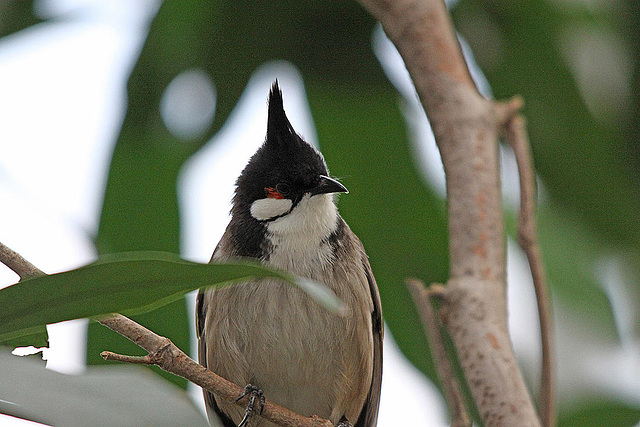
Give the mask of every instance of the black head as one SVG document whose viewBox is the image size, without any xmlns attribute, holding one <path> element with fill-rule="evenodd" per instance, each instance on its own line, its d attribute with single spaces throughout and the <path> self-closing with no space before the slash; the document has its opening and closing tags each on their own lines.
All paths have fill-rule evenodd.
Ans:
<svg viewBox="0 0 640 427">
<path fill-rule="evenodd" d="M 343 185 L 329 177 L 327 166 L 321 153 L 314 147 L 305 141 L 295 132 L 284 111 L 282 93 L 276 80 L 272 86 L 269 97 L 267 132 L 265 142 L 251 158 L 236 182 L 237 187 L 234 199 L 233 215 L 245 215 L 250 212 L 252 203 L 258 200 L 267 198 L 291 200 L 291 210 L 295 207 L 305 194 L 314 195 L 347 191 Z"/>
</svg>

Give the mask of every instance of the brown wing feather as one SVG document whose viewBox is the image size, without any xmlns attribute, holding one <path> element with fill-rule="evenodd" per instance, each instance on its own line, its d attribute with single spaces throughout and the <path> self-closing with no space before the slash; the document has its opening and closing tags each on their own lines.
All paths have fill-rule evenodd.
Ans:
<svg viewBox="0 0 640 427">
<path fill-rule="evenodd" d="M 206 306 L 205 289 L 200 289 L 197 296 L 196 303 L 196 324 L 198 343 L 198 355 L 199 363 L 207 368 L 207 352 L 206 337 L 204 336 L 207 308 Z M 236 424 L 220 410 L 213 394 L 205 390 L 203 390 L 207 412 L 211 419 L 211 411 L 216 414 L 224 427 L 236 427 Z M 212 257 L 211 262 L 225 240 L 224 235 L 216 248 Z"/>
<path fill-rule="evenodd" d="M 382 319 L 381 303 L 378 288 L 367 257 L 363 250 L 363 257 L 362 261 L 369 286 L 373 303 L 372 320 L 374 355 L 374 359 L 372 381 L 366 401 L 355 427 L 371 427 L 377 424 L 378 413 L 380 397 L 380 390 L 382 378 L 383 346 L 384 325 Z"/>
</svg>

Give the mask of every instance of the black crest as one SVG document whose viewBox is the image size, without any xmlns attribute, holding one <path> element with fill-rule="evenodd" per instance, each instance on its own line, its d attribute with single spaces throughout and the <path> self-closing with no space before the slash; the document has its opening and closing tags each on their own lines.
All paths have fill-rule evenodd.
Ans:
<svg viewBox="0 0 640 427">
<path fill-rule="evenodd" d="M 290 188 L 288 196 L 296 206 L 303 194 L 318 185 L 321 176 L 328 176 L 327 166 L 321 153 L 297 134 L 288 119 L 284 110 L 282 93 L 276 79 L 269 92 L 267 130 L 265 141 L 252 157 L 236 181 L 236 189 L 233 201 L 232 213 L 233 219 L 229 225 L 231 237 L 238 256 L 261 258 L 265 255 L 264 238 L 266 231 L 264 223 L 253 218 L 250 213 L 251 204 L 256 200 L 266 197 L 265 189 L 285 184 Z"/>
<path fill-rule="evenodd" d="M 265 197 L 265 187 L 274 187 L 280 183 L 285 183 L 302 193 L 316 184 L 320 175 L 329 175 L 322 155 L 317 149 L 305 141 L 296 133 L 288 119 L 284 110 L 282 93 L 276 80 L 273 84 L 269 95 L 267 129 L 265 142 L 252 157 L 236 182 L 236 194 L 234 199 L 235 213 L 246 212 L 252 201 Z"/>
<path fill-rule="evenodd" d="M 265 145 L 271 145 L 275 148 L 285 149 L 302 144 L 306 144 L 296 133 L 288 119 L 284 110 L 282 93 L 277 80 L 273 84 L 269 95 L 268 108 L 268 113 L 267 132 Z"/>
<path fill-rule="evenodd" d="M 265 142 L 252 158 L 247 166 L 246 172 L 261 181 L 262 184 L 276 184 L 270 181 L 276 178 L 272 176 L 277 171 L 280 179 L 289 180 L 297 180 L 301 174 L 309 174 L 310 179 L 313 175 L 329 175 L 322 154 L 314 147 L 297 134 L 286 115 L 283 103 L 283 94 L 276 79 L 269 92 L 267 129 Z M 268 176 L 256 177 L 253 172 L 263 171 Z"/>
</svg>

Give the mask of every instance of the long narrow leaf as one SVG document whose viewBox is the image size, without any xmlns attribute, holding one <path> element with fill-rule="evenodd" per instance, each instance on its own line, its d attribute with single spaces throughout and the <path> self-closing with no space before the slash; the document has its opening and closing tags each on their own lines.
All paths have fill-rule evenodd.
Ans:
<svg viewBox="0 0 640 427">
<path fill-rule="evenodd" d="M 318 302 L 332 311 L 340 311 L 341 303 L 332 292 L 310 292 L 306 281 L 286 273 L 267 269 L 257 264 L 244 263 L 202 264 L 185 261 L 174 255 L 161 252 L 131 252 L 104 256 L 96 262 L 71 271 L 30 279 L 0 290 L 0 343 L 37 331 L 44 325 L 77 318 L 90 317 L 113 312 L 119 312 L 129 315 L 144 312 L 175 300 L 190 291 L 207 286 L 223 286 L 255 278 L 268 277 L 281 278 L 299 286 Z"/>
</svg>

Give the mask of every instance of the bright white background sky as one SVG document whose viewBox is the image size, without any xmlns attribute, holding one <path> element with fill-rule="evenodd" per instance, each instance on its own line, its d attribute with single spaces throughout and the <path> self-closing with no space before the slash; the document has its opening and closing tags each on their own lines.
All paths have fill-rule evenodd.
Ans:
<svg viewBox="0 0 640 427">
<path fill-rule="evenodd" d="M 146 35 L 145 24 L 157 6 L 157 1 L 45 0 L 38 4 L 44 16 L 64 17 L 5 38 L 0 43 L 0 148 L 0 200 L 7 209 L 0 210 L 0 240 L 48 273 L 70 269 L 91 261 L 96 256 L 90 237 L 96 232 L 101 202 L 110 156 L 125 112 L 126 80 Z M 304 94 L 302 78 L 294 68 L 282 63 L 273 63 L 258 70 L 229 121 L 218 135 L 186 165 L 179 185 L 183 218 L 183 255 L 194 260 L 207 261 L 228 220 L 229 205 L 218 202 L 231 199 L 234 181 L 249 157 L 263 140 L 266 127 L 266 98 L 270 82 L 278 76 L 285 94 L 285 107 L 295 128 L 312 142 L 317 140 Z M 446 425 L 446 412 L 440 397 L 433 385 L 405 360 L 393 343 L 388 329 L 379 426 L 418 425 Z M 509 242 L 509 289 L 510 325 L 515 347 L 527 375 L 536 379 L 539 365 L 539 343 L 536 312 L 524 256 Z M 416 158 L 428 182 L 442 194 L 444 190 L 444 179 L 438 153 L 401 61 L 379 30 L 375 36 L 374 48 L 394 85 L 410 100 L 405 109 L 408 128 L 416 138 Z M 78 321 L 50 328 L 52 350 L 48 352 L 48 367 L 64 372 L 82 372 L 84 356 L 83 340 L 85 323 Z M 511 157 L 506 153 L 504 160 L 505 203 L 513 208 L 517 202 L 517 181 Z M 0 287 L 14 283 L 18 278 L 6 268 L 0 268 Z M 25 425 L 29 423 L 10 420 L 0 415 L 1 425 Z M 200 392 L 195 390 L 194 399 L 201 406 Z M 183 100 L 185 109 L 190 108 L 189 100 Z"/>
</svg>

